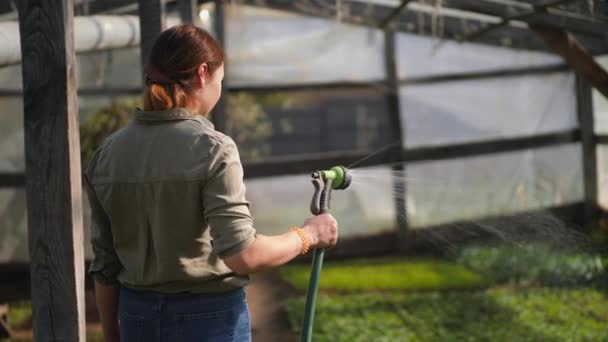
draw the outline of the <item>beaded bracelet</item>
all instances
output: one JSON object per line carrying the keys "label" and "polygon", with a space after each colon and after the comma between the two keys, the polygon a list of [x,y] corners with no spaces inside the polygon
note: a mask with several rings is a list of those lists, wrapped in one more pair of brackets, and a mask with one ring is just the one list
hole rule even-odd
{"label": "beaded bracelet", "polygon": [[300,252],[301,255],[305,255],[308,252],[310,245],[305,233],[301,228],[297,227],[291,227],[290,231],[293,231],[298,234],[302,242],[302,246]]}

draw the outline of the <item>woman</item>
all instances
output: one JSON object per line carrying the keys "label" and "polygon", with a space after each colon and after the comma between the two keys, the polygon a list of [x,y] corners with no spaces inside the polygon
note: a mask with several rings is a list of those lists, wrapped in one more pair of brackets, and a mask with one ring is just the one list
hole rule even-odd
{"label": "woman", "polygon": [[220,97],[224,57],[220,47],[208,33],[192,25],[181,25],[166,30],[159,36],[151,52],[150,63],[145,70],[147,78],[143,110],[137,109],[133,122],[106,139],[93,156],[85,175],[92,212],[92,245],[95,256],[89,271],[95,280],[96,299],[106,341],[250,341],[250,325],[244,289],[250,273],[284,264],[311,248],[333,247],[337,240],[337,223],[330,214],[308,218],[301,227],[295,227],[281,235],[267,236],[256,234],[245,196],[242,168],[236,146],[230,138],[216,131],[206,117]]}

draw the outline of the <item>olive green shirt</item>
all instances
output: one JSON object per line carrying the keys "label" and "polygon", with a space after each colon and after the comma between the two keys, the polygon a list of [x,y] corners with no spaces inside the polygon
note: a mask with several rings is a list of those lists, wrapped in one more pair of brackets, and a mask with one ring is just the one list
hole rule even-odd
{"label": "olive green shirt", "polygon": [[86,185],[92,212],[91,239],[94,256],[89,272],[97,281],[107,284],[119,284],[131,288],[168,293],[184,292],[201,293],[225,292],[246,285],[250,278],[234,275],[221,259],[240,251],[254,241],[255,232],[243,181],[243,172],[236,146],[232,139],[214,130],[213,125],[203,116],[195,115],[184,109],[173,109],[168,111],[148,112],[137,110],[132,122],[106,139],[94,155],[85,173]]}

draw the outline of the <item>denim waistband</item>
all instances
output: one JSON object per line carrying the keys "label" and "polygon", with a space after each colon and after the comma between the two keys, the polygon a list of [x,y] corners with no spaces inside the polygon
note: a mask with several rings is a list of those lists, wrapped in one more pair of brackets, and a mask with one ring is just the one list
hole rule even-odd
{"label": "denim waistband", "polygon": [[240,298],[246,294],[244,288],[240,288],[231,291],[218,293],[192,293],[188,292],[172,293],[163,293],[151,291],[128,288],[122,285],[120,289],[122,293],[127,295],[132,299],[145,302],[163,300],[179,301],[183,300],[187,301],[198,300],[225,300],[233,298]]}

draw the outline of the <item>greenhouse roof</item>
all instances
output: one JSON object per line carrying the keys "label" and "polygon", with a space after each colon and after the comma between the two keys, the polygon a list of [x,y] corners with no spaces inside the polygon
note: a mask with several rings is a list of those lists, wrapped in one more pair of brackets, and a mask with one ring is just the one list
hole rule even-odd
{"label": "greenhouse roof", "polygon": [[[548,50],[545,44],[529,29],[530,25],[561,29],[570,32],[594,55],[608,53],[608,2],[604,0],[292,0],[232,0],[226,2],[231,4],[264,7],[310,16],[321,17],[354,24],[433,36],[461,41],[476,42],[522,49],[537,50]],[[137,0],[75,0],[75,15],[84,15],[104,13],[137,13]],[[0,4],[0,18],[11,17],[16,18],[15,0],[2,0]],[[182,1],[178,0],[165,0],[168,10],[176,9]],[[199,3],[214,2],[209,0],[198,0]],[[196,2],[197,0],[184,0],[183,2]]]}

